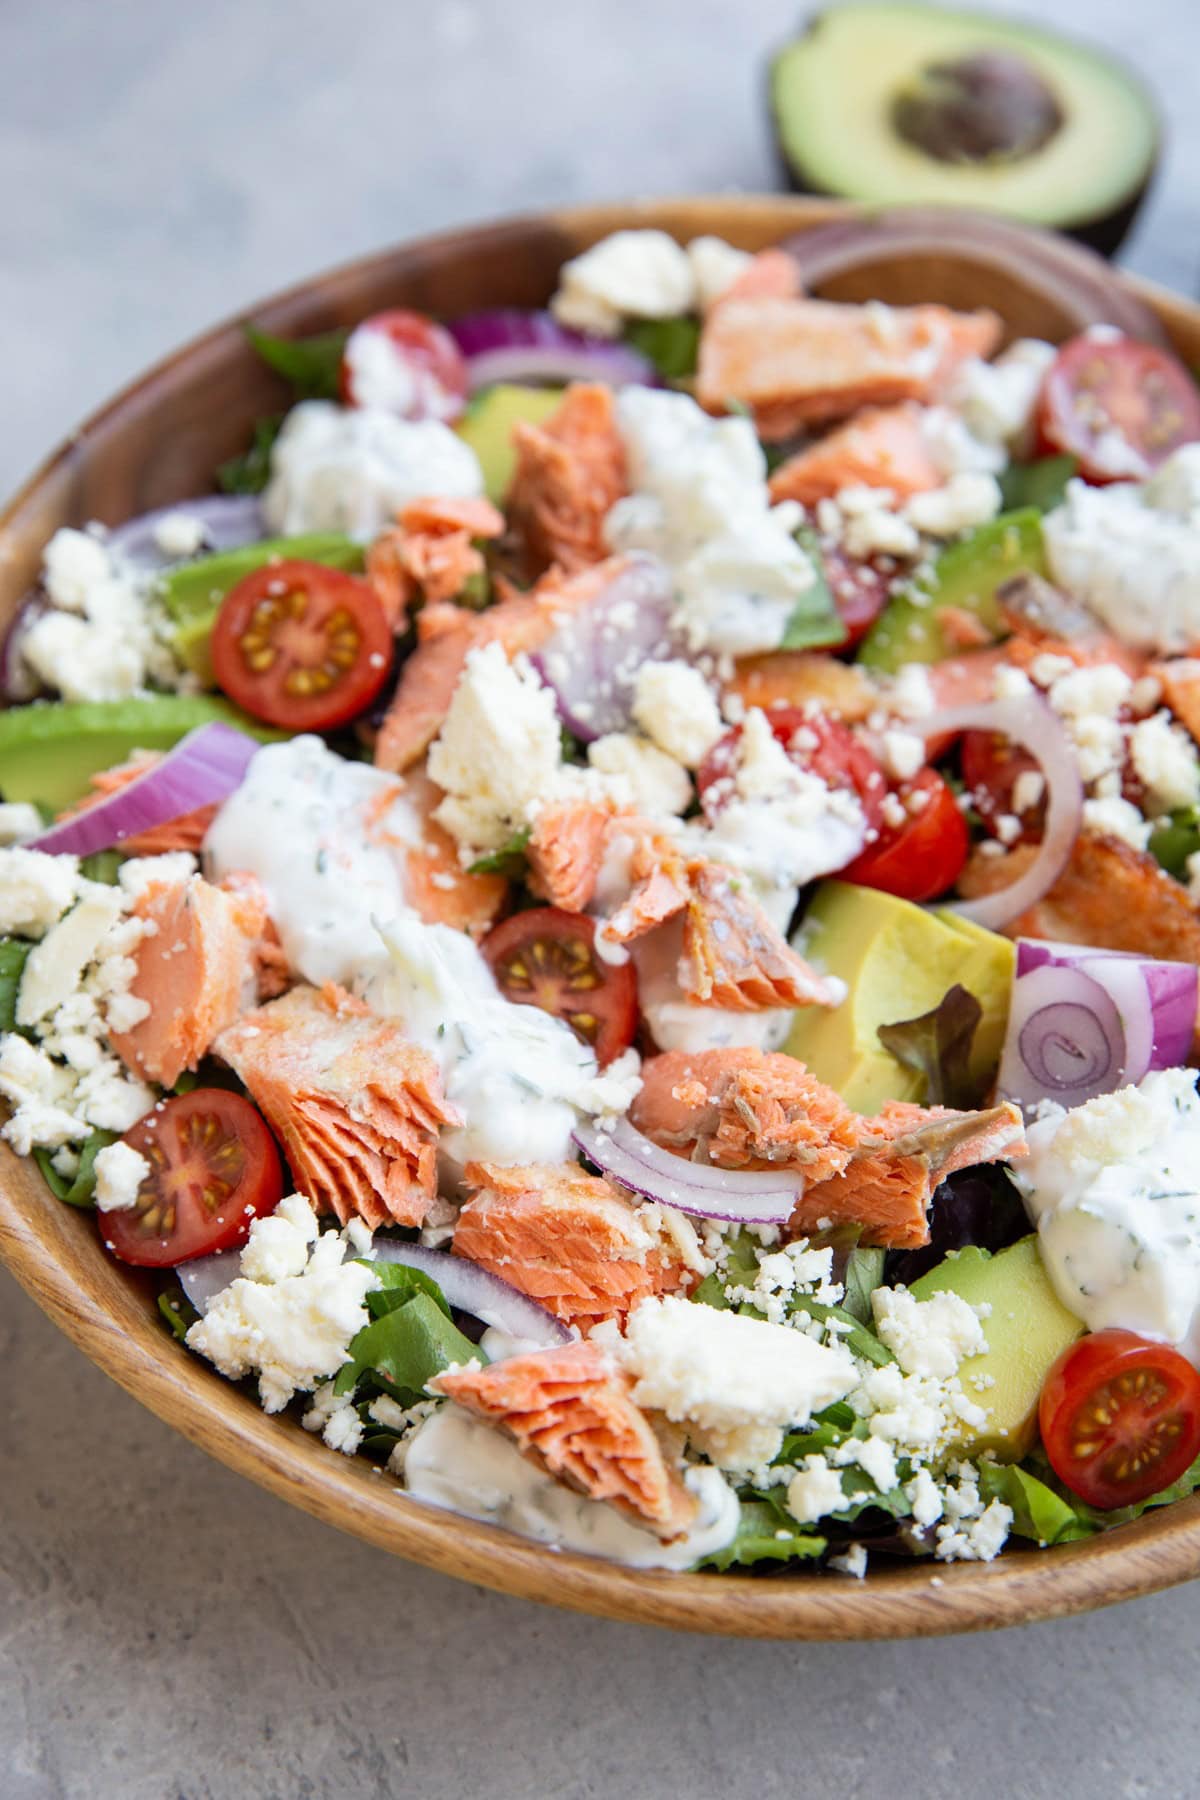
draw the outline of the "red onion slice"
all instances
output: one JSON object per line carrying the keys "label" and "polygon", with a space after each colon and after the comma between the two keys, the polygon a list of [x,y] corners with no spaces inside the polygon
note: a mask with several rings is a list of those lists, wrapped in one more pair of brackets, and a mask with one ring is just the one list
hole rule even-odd
{"label": "red onion slice", "polygon": [[552,1347],[571,1341],[571,1330],[547,1310],[501,1278],[465,1258],[415,1244],[377,1237],[373,1246],[377,1260],[395,1262],[421,1271],[436,1281],[449,1305],[517,1338],[535,1343],[539,1347]]}
{"label": "red onion slice", "polygon": [[49,608],[49,603],[41,592],[34,592],[20,602],[5,631],[0,649],[0,704],[15,705],[27,703],[45,691],[42,682],[25,660],[22,649],[23,639],[28,630]]}
{"label": "red onion slice", "polygon": [[988,929],[998,930],[1040,900],[1064,870],[1081,827],[1083,812],[1083,788],[1070,739],[1056,715],[1038,698],[984,702],[935,713],[920,720],[920,729],[927,739],[975,729],[1000,734],[1035,757],[1046,783],[1047,801],[1044,835],[1036,856],[1023,875],[1000,891],[972,901],[947,901],[958,914]]}
{"label": "red onion slice", "polygon": [[554,690],[562,723],[580,741],[588,743],[605,734],[628,729],[638,671],[645,662],[666,659],[684,652],[670,624],[674,603],[673,583],[667,566],[648,554],[631,554],[608,587],[579,612],[567,617],[532,659],[543,680]]}
{"label": "red onion slice", "polygon": [[782,1224],[789,1219],[803,1191],[803,1177],[793,1171],[729,1171],[710,1165],[695,1163],[656,1144],[623,1117],[609,1127],[582,1119],[572,1133],[576,1146],[612,1180],[649,1200],[669,1205],[692,1215],[731,1223]]}
{"label": "red onion slice", "polygon": [[234,1249],[195,1258],[176,1266],[173,1271],[190,1303],[203,1316],[217,1295],[238,1278],[240,1271],[240,1250]]}
{"label": "red onion slice", "polygon": [[602,382],[615,387],[632,384],[658,386],[663,384],[651,361],[624,343],[589,336],[564,328],[548,312],[496,309],[461,316],[446,325],[467,362],[471,392],[498,382],[559,383],[575,380]]}
{"label": "red onion slice", "polygon": [[157,531],[165,519],[180,516],[194,520],[205,536],[199,554],[210,554],[232,550],[263,539],[268,534],[258,500],[255,496],[209,495],[180,501],[138,516],[109,529],[105,541],[110,550],[139,569],[156,570],[183,560],[164,552],[157,542]]}
{"label": "red onion slice", "polygon": [[123,841],[209,804],[222,802],[242,783],[248,764],[261,745],[240,730],[215,721],[188,733],[162,760],[120,790],[56,824],[30,841],[27,847],[51,853],[66,853],[83,856],[118,845]]}
{"label": "red onion slice", "polygon": [[1151,1070],[1184,1065],[1190,1052],[1200,994],[1200,972],[1194,965],[1164,962],[1123,953],[1022,939],[1018,941],[1016,971],[1008,1029],[998,1078],[1000,1094],[1028,1106],[1049,1097],[1068,1107],[1125,1085],[1137,1084]]}

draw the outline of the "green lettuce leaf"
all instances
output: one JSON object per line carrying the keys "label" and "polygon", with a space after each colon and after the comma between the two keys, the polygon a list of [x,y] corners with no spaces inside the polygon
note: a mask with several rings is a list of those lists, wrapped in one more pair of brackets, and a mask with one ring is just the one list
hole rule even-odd
{"label": "green lettuce leaf", "polygon": [[349,333],[345,328],[298,339],[287,339],[270,334],[251,324],[247,324],[244,335],[265,364],[288,383],[297,399],[337,399],[341,359]]}
{"label": "green lettuce leaf", "polygon": [[[335,1379],[335,1393],[347,1394],[363,1380],[374,1383],[404,1406],[410,1406],[420,1399],[428,1381],[451,1364],[484,1359],[477,1347],[455,1327],[444,1306],[427,1291],[419,1291],[377,1316],[355,1336],[350,1345],[351,1359],[342,1368]],[[397,1291],[391,1288],[384,1290],[384,1300]],[[367,1301],[380,1298],[373,1294]]]}
{"label": "green lettuce leaf", "polygon": [[217,470],[217,485],[223,493],[238,495],[257,495],[266,488],[270,475],[272,449],[281,429],[285,415],[280,414],[260,419],[255,423],[251,444],[246,450],[220,464]]}
{"label": "green lettuce leaf", "polygon": [[80,873],[86,878],[95,882],[108,885],[116,885],[118,881],[118,872],[122,863],[125,859],[120,850],[108,849],[96,852],[82,858],[80,864]]}
{"label": "green lettuce leaf", "polygon": [[694,317],[684,316],[669,319],[629,321],[624,330],[624,341],[652,363],[659,373],[668,381],[682,380],[694,374],[696,370],[701,326]]}
{"label": "green lettuce leaf", "polygon": [[177,1341],[184,1342],[188,1330],[201,1316],[178,1284],[173,1284],[159,1294],[157,1305],[160,1314]]}
{"label": "green lettuce leaf", "polygon": [[983,1462],[979,1466],[979,1490],[985,1502],[1000,1501],[1013,1511],[1012,1532],[1045,1546],[1092,1536],[1096,1528],[1085,1521],[1078,1508],[1029,1471],[1017,1465],[1005,1465]]}
{"label": "green lettuce leaf", "polygon": [[1078,460],[1069,455],[1040,457],[1032,462],[1010,464],[999,478],[1003,510],[1008,511],[1032,507],[1043,514],[1053,510],[1063,503],[1067,484],[1078,472]]}
{"label": "green lettuce leaf", "polygon": [[2,938],[0,942],[0,1032],[17,1032],[16,1015],[17,998],[26,961],[34,946],[32,942],[15,938]]}
{"label": "green lettuce leaf", "polygon": [[823,1537],[804,1530],[772,1503],[758,1500],[742,1500],[737,1532],[729,1544],[699,1561],[695,1568],[709,1568],[723,1571],[733,1567],[749,1567],[766,1562],[787,1562],[818,1557],[825,1551],[827,1540]]}
{"label": "green lettuce leaf", "polygon": [[818,539],[810,527],[802,526],[795,533],[796,539],[811,559],[816,575],[813,585],[799,596],[779,647],[790,650],[828,648],[843,644],[847,633],[827,578]]}
{"label": "green lettuce leaf", "polygon": [[525,851],[532,835],[532,827],[526,826],[516,831],[503,846],[476,859],[468,867],[469,874],[500,874],[512,879],[519,879],[525,871]]}
{"label": "green lettuce leaf", "polygon": [[846,1313],[864,1325],[871,1326],[873,1318],[871,1295],[883,1282],[886,1251],[882,1248],[867,1248],[859,1246],[850,1252],[842,1279],[845,1291],[841,1305]]}
{"label": "green lettuce leaf", "polygon": [[94,1163],[99,1151],[116,1141],[118,1133],[97,1129],[84,1141],[79,1151],[79,1165],[76,1175],[66,1179],[53,1167],[50,1150],[35,1148],[33,1155],[48,1185],[59,1200],[73,1206],[86,1208],[93,1206],[96,1178]]}
{"label": "green lettuce leaf", "polygon": [[901,1063],[926,1077],[925,1103],[972,1111],[983,1103],[990,1080],[982,1082],[970,1072],[970,1052],[983,1011],[979,1000],[958,983],[950,988],[936,1008],[913,1019],[880,1026],[877,1034],[885,1049]]}
{"label": "green lettuce leaf", "polygon": [[[726,1296],[726,1287],[751,1287],[758,1272],[757,1244],[749,1232],[741,1231],[732,1238],[725,1268],[706,1277],[692,1293],[693,1303],[706,1304],[721,1310],[732,1310],[736,1304]],[[849,1328],[837,1338],[855,1354],[879,1367],[895,1359],[864,1320],[843,1306],[820,1302],[800,1293],[791,1303],[789,1313],[805,1312],[818,1321],[837,1320]],[[735,1309],[745,1316],[763,1318],[762,1311],[743,1301]]]}
{"label": "green lettuce leaf", "polygon": [[380,1286],[366,1296],[367,1310],[373,1319],[378,1319],[406,1304],[417,1295],[424,1294],[433,1300],[448,1320],[452,1318],[451,1309],[437,1281],[424,1271],[401,1263],[386,1261],[377,1261],[368,1264],[379,1276]]}

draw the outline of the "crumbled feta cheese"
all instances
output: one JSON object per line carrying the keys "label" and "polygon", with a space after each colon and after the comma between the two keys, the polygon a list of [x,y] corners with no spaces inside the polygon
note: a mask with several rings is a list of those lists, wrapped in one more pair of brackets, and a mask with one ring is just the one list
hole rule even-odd
{"label": "crumbled feta cheese", "polygon": [[173,560],[181,560],[197,556],[207,545],[207,532],[205,523],[199,515],[180,510],[167,513],[156,524],[154,530],[155,545],[162,555]]}
{"label": "crumbled feta cheese", "polygon": [[936,701],[927,668],[921,664],[910,663],[902,666],[887,686],[886,703],[888,711],[899,717],[911,720],[923,719],[936,710]]}
{"label": "crumbled feta cheese", "polygon": [[702,313],[706,313],[752,263],[754,257],[715,236],[705,235],[690,241],[686,249],[693,277],[696,304]]}
{"label": "crumbled feta cheese", "polygon": [[611,733],[594,740],[588,748],[588,765],[603,776],[614,777],[627,784],[637,811],[646,817],[675,816],[687,811],[693,797],[693,787],[686,768],[648,739],[631,733]]}
{"label": "crumbled feta cheese", "polygon": [[160,616],[148,577],[122,563],[97,536],[64,528],[55,534],[45,552],[45,583],[54,607],[33,619],[20,635],[20,655],[43,683],[57,690],[66,700],[80,702],[121,700],[141,690],[150,679],[161,686],[178,687],[184,679],[160,631]]}
{"label": "crumbled feta cheese", "polygon": [[22,802],[0,802],[0,847],[9,847],[21,844],[25,840],[39,835],[43,829],[42,817],[37,808],[31,804]]}
{"label": "crumbled feta cheese", "polygon": [[119,886],[129,901],[136,900],[148,886],[160,883],[171,885],[186,882],[200,870],[197,858],[189,852],[179,851],[152,856],[129,858],[121,864],[118,873]]}
{"label": "crumbled feta cheese", "polygon": [[850,1545],[844,1553],[829,1557],[829,1566],[856,1579],[863,1579],[867,1573],[868,1563],[868,1551],[862,1543],[855,1542]]}
{"label": "crumbled feta cheese", "polygon": [[971,357],[956,372],[948,398],[974,437],[985,444],[1007,447],[1022,455],[1029,448],[1033,421],[1043,380],[1057,353],[1055,346],[1037,339],[1018,339],[993,362]]}
{"label": "crumbled feta cheese", "polygon": [[950,538],[988,522],[998,514],[1002,506],[1001,490],[994,476],[986,473],[965,472],[954,475],[940,488],[914,495],[905,506],[905,519],[924,535],[940,539]]}
{"label": "crumbled feta cheese", "polygon": [[1083,806],[1083,826],[1086,831],[1117,838],[1139,851],[1146,850],[1152,827],[1134,805],[1119,795],[1085,799]]}
{"label": "crumbled feta cheese", "polygon": [[523,658],[511,664],[498,642],[470,651],[440,732],[428,753],[428,774],[447,794],[434,815],[459,843],[474,852],[502,848],[529,820],[531,807],[551,796],[561,766],[561,735],[555,695]]}
{"label": "crumbled feta cheese", "polygon": [[360,1448],[364,1434],[364,1427],[358,1415],[352,1395],[335,1395],[333,1382],[327,1382],[316,1390],[311,1405],[302,1418],[302,1426],[307,1431],[321,1434],[327,1446],[343,1454],[352,1455]]}
{"label": "crumbled feta cheese", "polygon": [[135,1206],[142,1184],[151,1176],[150,1162],[130,1145],[119,1141],[101,1149],[96,1155],[94,1166],[96,1176],[95,1203],[100,1211],[126,1210]]}
{"label": "crumbled feta cheese", "polygon": [[799,1523],[812,1523],[839,1510],[846,1504],[841,1475],[830,1466],[824,1456],[817,1454],[808,1454],[801,1467],[788,1484],[786,1504],[788,1510]]}
{"label": "crumbled feta cheese", "polygon": [[123,896],[117,888],[86,881],[76,903],[33,948],[25,962],[16,1003],[16,1023],[23,1027],[35,1025],[57,1010],[80,983],[86,968],[96,959],[105,938],[120,917],[123,909]]}
{"label": "crumbled feta cheese", "polygon": [[354,538],[367,539],[384,529],[406,503],[427,495],[473,497],[483,492],[483,478],[476,455],[460,436],[439,420],[403,420],[388,412],[363,407],[343,408],[327,401],[310,400],[291,410],[271,452],[271,477],[262,499],[263,515],[271,529],[284,536],[317,531],[343,531]]}
{"label": "crumbled feta cheese", "polygon": [[1133,768],[1146,788],[1147,812],[1160,813],[1191,805],[1200,799],[1200,762],[1190,736],[1172,720],[1168,712],[1160,711],[1134,725],[1128,738]]}
{"label": "crumbled feta cheese", "polygon": [[1031,811],[1041,803],[1045,793],[1045,778],[1039,770],[1023,770],[1018,775],[1014,783],[1012,793],[1012,805],[1014,813],[1019,815]]}
{"label": "crumbled feta cheese", "polygon": [[885,731],[881,739],[881,759],[888,774],[898,781],[910,781],[926,763],[925,741],[914,733],[893,728]]}
{"label": "crumbled feta cheese", "polygon": [[836,498],[843,520],[839,541],[851,557],[865,559],[875,556],[883,556],[906,560],[917,556],[921,547],[917,526],[890,506],[891,495],[885,490],[864,488],[841,491]]}
{"label": "crumbled feta cheese", "polygon": [[669,318],[689,312],[695,304],[695,280],[689,254],[665,232],[649,229],[627,229],[613,233],[561,267],[558,288],[549,305],[558,322],[572,329],[606,337],[617,337],[626,318]]}
{"label": "crumbled feta cheese", "polygon": [[[376,1271],[365,1263],[344,1260],[348,1242],[336,1230],[319,1233],[314,1212],[301,1196],[290,1196],[279,1207],[312,1246],[303,1270],[273,1279],[251,1279],[242,1274],[213,1298],[205,1315],[188,1330],[187,1343],[233,1380],[257,1373],[262,1405],[267,1412],[282,1411],[297,1390],[312,1390],[323,1379],[335,1373],[347,1359],[350,1341],[369,1320],[364,1297],[379,1283]],[[264,1221],[258,1220],[251,1225],[250,1246]]]}
{"label": "crumbled feta cheese", "polygon": [[927,1469],[921,1466],[916,1472],[912,1480],[906,1485],[905,1492],[910,1504],[914,1521],[920,1528],[926,1528],[937,1523],[943,1516],[943,1500],[937,1484]]}
{"label": "crumbled feta cheese", "polygon": [[310,1248],[319,1234],[315,1215],[299,1196],[293,1195],[282,1200],[274,1212],[255,1221],[249,1240],[241,1253],[239,1273],[249,1281],[279,1283],[289,1278],[302,1275],[308,1263]]}
{"label": "crumbled feta cheese", "polygon": [[920,430],[926,453],[944,479],[949,480],[963,473],[999,474],[1009,460],[1004,445],[978,436],[959,413],[945,405],[923,408],[920,415]]}
{"label": "crumbled feta cheese", "polygon": [[77,1114],[72,1104],[72,1080],[69,1072],[53,1062],[46,1052],[14,1032],[0,1037],[0,1092],[14,1109],[0,1133],[19,1155],[29,1155],[35,1146],[53,1149],[88,1136],[88,1125]]}
{"label": "crumbled feta cheese", "polygon": [[851,1438],[842,1446],[838,1456],[838,1462],[857,1463],[871,1479],[880,1493],[887,1493],[896,1485],[897,1473],[895,1452],[892,1444],[877,1435],[873,1435],[864,1440]]}
{"label": "crumbled feta cheese", "polygon": [[814,565],[793,537],[802,511],[791,501],[772,508],[766,477],[766,461],[750,421],[740,417],[712,419],[687,395],[631,386],[617,396],[617,423],[628,458],[631,492],[610,510],[605,527],[608,542],[617,550],[643,549],[657,555],[671,568],[677,597],[675,617],[693,649],[740,655],[778,648],[799,598],[816,580]]}
{"label": "crumbled feta cheese", "polygon": [[638,672],[632,711],[635,722],[662,751],[689,769],[697,768],[724,730],[717,700],[708,682],[695,666],[680,661],[645,662]]}
{"label": "crumbled feta cheese", "polygon": [[891,1349],[905,1374],[945,1378],[957,1374],[960,1362],[968,1356],[980,1353],[987,1347],[980,1321],[974,1309],[957,1294],[947,1289],[919,1302],[907,1288],[879,1287],[872,1293],[872,1305],[879,1337]]}
{"label": "crumbled feta cheese", "polygon": [[75,899],[79,884],[78,858],[67,855],[51,855],[18,847],[0,848],[0,934],[40,938],[54,925]]}
{"label": "crumbled feta cheese", "polygon": [[90,533],[67,527],[56,530],[43,551],[43,582],[47,595],[56,608],[82,615],[87,614],[89,596],[92,589],[110,579],[111,569],[109,553],[102,541]]}

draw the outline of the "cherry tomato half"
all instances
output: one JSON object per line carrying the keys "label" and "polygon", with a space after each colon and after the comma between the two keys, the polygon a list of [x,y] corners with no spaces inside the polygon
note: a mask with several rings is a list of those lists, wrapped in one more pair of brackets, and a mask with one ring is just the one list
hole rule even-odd
{"label": "cherry tomato half", "polygon": [[824,572],[839,613],[847,631],[846,641],[836,647],[840,650],[852,649],[860,643],[888,602],[895,571],[888,572],[872,561],[851,557],[838,546],[829,546],[822,549]]}
{"label": "cherry tomato half", "polygon": [[905,809],[904,823],[896,825],[881,824],[878,838],[838,875],[841,880],[872,887],[915,902],[925,902],[944,894],[952,887],[965,864],[970,848],[969,831],[952,790],[936,771],[925,767],[896,796]]}
{"label": "cherry tomato half", "polygon": [[[812,706],[802,708],[776,704],[765,712],[773,734],[795,764],[818,775],[829,787],[853,792],[860,801],[869,828],[879,830],[888,782],[873,751],[842,722]],[[734,727],[717,742],[699,768],[696,779],[701,804],[708,820],[715,820],[731,797],[738,767],[743,726]]]}
{"label": "cherry tomato half", "polygon": [[1045,453],[1075,455],[1084,479],[1095,484],[1146,477],[1180,445],[1200,439],[1200,390],[1183,364],[1169,351],[1125,337],[1096,337],[1085,334],[1069,341],[1060,350],[1042,385],[1037,418],[1040,447]]}
{"label": "cherry tomato half", "polygon": [[235,585],[223,601],[212,633],[211,652],[215,679],[224,693],[251,715],[270,724],[295,731],[326,730],[350,720],[365,709],[387,681],[394,652],[394,640],[382,606],[371,585],[363,579],[307,561],[283,559],[252,572]]}
{"label": "cherry tomato half", "polygon": [[1045,817],[1044,778],[1037,799],[1018,813],[1015,805],[1017,781],[1022,774],[1041,774],[1037,759],[1000,734],[981,730],[964,732],[960,746],[960,769],[972,805],[991,831],[1001,817],[1018,818],[1021,828],[1019,837],[1011,837],[1010,842],[1041,840]]}
{"label": "cherry tomato half", "polygon": [[499,923],[480,945],[502,993],[513,1003],[533,1005],[564,1020],[595,1051],[599,1064],[604,1067],[633,1041],[638,1019],[637,979],[632,961],[616,965],[602,960],[595,950],[595,923],[590,917],[551,907],[524,910]]}
{"label": "cherry tomato half", "polygon": [[150,1163],[150,1174],[142,1184],[134,1206],[97,1214],[103,1241],[117,1259],[139,1266],[164,1267],[245,1243],[253,1218],[273,1212],[283,1194],[283,1171],[276,1144],[256,1108],[243,1096],[221,1089],[199,1088],[164,1101],[129,1130],[122,1140]]}
{"label": "cherry tomato half", "polygon": [[1039,1401],[1039,1423],[1045,1451],[1057,1476],[1089,1505],[1108,1510],[1138,1503],[1177,1481],[1200,1453],[1200,1373],[1177,1350],[1122,1329],[1111,1328],[1083,1337],[1062,1354],[1048,1374]]}
{"label": "cherry tomato half", "polygon": [[367,317],[349,336],[344,350],[339,376],[340,393],[346,405],[369,406],[408,419],[433,419],[451,423],[465,411],[469,369],[451,333],[425,315],[399,308]]}

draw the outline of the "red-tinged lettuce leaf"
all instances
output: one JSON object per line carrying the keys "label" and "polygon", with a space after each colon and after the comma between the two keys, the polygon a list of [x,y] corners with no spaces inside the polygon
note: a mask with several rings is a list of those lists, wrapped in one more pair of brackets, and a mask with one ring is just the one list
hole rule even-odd
{"label": "red-tinged lettuce leaf", "polygon": [[982,1006],[973,994],[957,983],[949,989],[937,1007],[919,1017],[878,1027],[878,1036],[885,1049],[903,1065],[923,1075],[926,1082],[925,1103],[972,1111],[982,1104],[991,1081],[973,1076],[969,1066],[972,1044],[982,1016]]}

